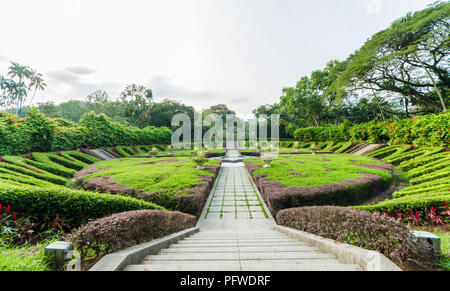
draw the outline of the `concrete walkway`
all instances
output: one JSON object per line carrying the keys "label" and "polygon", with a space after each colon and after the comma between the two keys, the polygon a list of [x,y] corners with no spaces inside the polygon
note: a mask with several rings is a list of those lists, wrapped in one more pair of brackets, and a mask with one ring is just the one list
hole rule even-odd
{"label": "concrete walkway", "polygon": [[[326,270],[330,271],[361,270],[358,265],[340,263],[333,254],[320,253],[317,248],[309,246],[274,229],[276,224],[248,173],[243,163],[222,163],[221,170],[198,223],[200,232],[182,240],[161,251],[156,255],[147,256],[140,265],[130,265],[124,270],[135,271],[237,271],[275,271]],[[227,156],[234,157],[240,154],[235,150],[228,150]]]}

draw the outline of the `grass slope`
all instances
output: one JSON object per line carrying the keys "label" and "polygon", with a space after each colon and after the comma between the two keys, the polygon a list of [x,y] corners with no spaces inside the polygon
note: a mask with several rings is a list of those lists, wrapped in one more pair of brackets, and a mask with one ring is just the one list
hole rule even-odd
{"label": "grass slope", "polygon": [[[281,182],[284,186],[289,187],[295,186],[304,187],[314,187],[322,185],[330,185],[342,181],[346,179],[363,177],[365,173],[373,174],[381,176],[386,182],[392,177],[389,173],[385,171],[359,166],[355,164],[382,164],[372,159],[364,156],[346,155],[280,155],[278,159],[272,162],[272,167],[259,169],[253,173],[254,175],[263,174],[267,174],[267,179]],[[263,165],[260,159],[247,159],[246,162],[251,162],[255,165]]]}

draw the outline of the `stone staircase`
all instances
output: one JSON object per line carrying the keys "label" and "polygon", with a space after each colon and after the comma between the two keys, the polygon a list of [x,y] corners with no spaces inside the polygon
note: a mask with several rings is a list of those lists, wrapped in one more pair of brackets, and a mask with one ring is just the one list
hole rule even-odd
{"label": "stone staircase", "polygon": [[107,151],[101,148],[97,148],[99,149],[95,149],[89,150],[95,154],[95,156],[96,156],[102,160],[109,160],[116,159],[116,157],[115,156],[111,154]]}
{"label": "stone staircase", "polygon": [[233,230],[216,231],[212,230],[201,231],[176,243],[154,255],[147,256],[139,265],[127,265],[124,271],[362,271],[361,266],[340,263],[333,254],[320,253],[317,248],[310,246],[276,230],[267,228],[252,230],[246,229],[241,231],[237,229]]}
{"label": "stone staircase", "polygon": [[351,152],[350,153],[350,154],[359,155],[364,155],[379,149],[385,146],[386,145],[380,144],[366,144],[358,148]]}
{"label": "stone staircase", "polygon": [[[343,244],[339,244],[307,233],[300,234],[292,230],[277,226],[254,183],[243,163],[222,162],[221,169],[195,229],[188,230],[157,240],[153,243],[143,244],[106,256],[90,270],[111,270],[140,271],[349,271],[378,270],[385,257],[380,258],[376,253]],[[239,158],[237,149],[227,149],[227,158]],[[368,145],[354,152],[359,153],[373,148],[377,145]],[[389,261],[387,270],[398,268]]]}

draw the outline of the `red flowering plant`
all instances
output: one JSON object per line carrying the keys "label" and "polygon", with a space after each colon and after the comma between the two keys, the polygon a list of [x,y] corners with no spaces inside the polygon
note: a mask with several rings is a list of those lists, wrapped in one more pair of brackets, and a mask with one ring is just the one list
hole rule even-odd
{"label": "red flowering plant", "polygon": [[36,223],[32,223],[28,218],[26,218],[23,212],[20,216],[15,212],[13,212],[9,204],[5,209],[1,203],[0,205],[0,245],[7,246],[12,244],[15,245],[21,245],[32,240],[35,232]]}

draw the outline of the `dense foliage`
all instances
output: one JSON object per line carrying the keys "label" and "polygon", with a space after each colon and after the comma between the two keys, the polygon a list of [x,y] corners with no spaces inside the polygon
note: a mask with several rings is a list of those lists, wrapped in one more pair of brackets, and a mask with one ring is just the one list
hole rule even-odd
{"label": "dense foliage", "polygon": [[[426,114],[445,112],[450,103],[449,54],[450,29],[449,22],[450,3],[446,1],[439,1],[422,10],[408,14],[392,23],[392,25],[369,38],[365,44],[343,61],[331,60],[324,68],[313,71],[310,75],[301,77],[295,86],[284,88],[279,103],[259,106],[253,112],[257,117],[263,114],[281,114],[282,131],[292,136],[296,135],[301,139],[316,141],[323,140],[346,141],[350,139],[349,132],[334,126],[345,121],[363,125],[354,127],[353,135],[360,135],[360,130],[367,133],[370,124],[388,120],[392,121]],[[428,144],[438,145],[442,140],[433,136],[425,136],[421,138]],[[395,132],[392,140],[404,140],[408,132]],[[427,131],[427,127],[416,126],[413,130],[424,130],[426,135],[435,133]],[[351,138],[373,138],[378,141],[378,136],[358,137]],[[321,129],[309,129],[312,125]]]}
{"label": "dense foliage", "polygon": [[25,118],[20,118],[14,115],[4,112],[0,112],[0,155],[20,154],[32,151],[51,151],[76,149],[80,147],[90,147],[124,145],[159,144],[166,144],[170,143],[172,131],[165,127],[158,128],[151,126],[140,129],[136,127],[129,127],[112,121],[103,114],[96,114],[92,112],[87,113],[81,118],[80,125],[66,120],[58,118],[56,119],[46,117],[34,109],[29,111]]}
{"label": "dense foliage", "polygon": [[282,225],[328,238],[344,243],[355,245],[370,250],[375,250],[383,254],[405,269],[414,269],[421,268],[426,269],[439,262],[432,252],[429,247],[417,241],[406,226],[394,219],[381,214],[340,207],[327,207],[307,207],[288,209],[282,211],[277,214],[277,222]]}
{"label": "dense foliage", "polygon": [[25,213],[37,221],[54,220],[57,216],[65,220],[67,227],[77,227],[86,222],[90,219],[102,217],[109,214],[133,210],[146,209],[164,209],[157,205],[128,197],[90,192],[74,190],[62,187],[51,186],[47,187],[25,186],[16,186],[9,183],[0,182],[0,203],[3,205],[11,205],[12,208],[19,213]]}
{"label": "dense foliage", "polygon": [[168,235],[195,226],[196,218],[190,215],[178,212],[172,212],[148,210],[132,211],[119,213],[92,221],[76,230],[71,234],[70,239],[81,253],[83,257],[92,250],[97,254],[105,254],[116,251]]}
{"label": "dense foliage", "polygon": [[333,125],[320,127],[298,128],[294,134],[296,139],[307,142],[322,142],[327,141],[342,142],[351,140],[356,142],[365,141],[372,143],[379,143],[388,142],[394,144],[413,144],[417,146],[427,145],[430,146],[442,146],[446,147],[450,146],[450,113],[447,113],[427,115],[418,117],[411,119],[404,119],[397,121],[390,122],[386,121],[382,122],[378,122],[374,121],[355,125],[347,122],[337,125]]}

